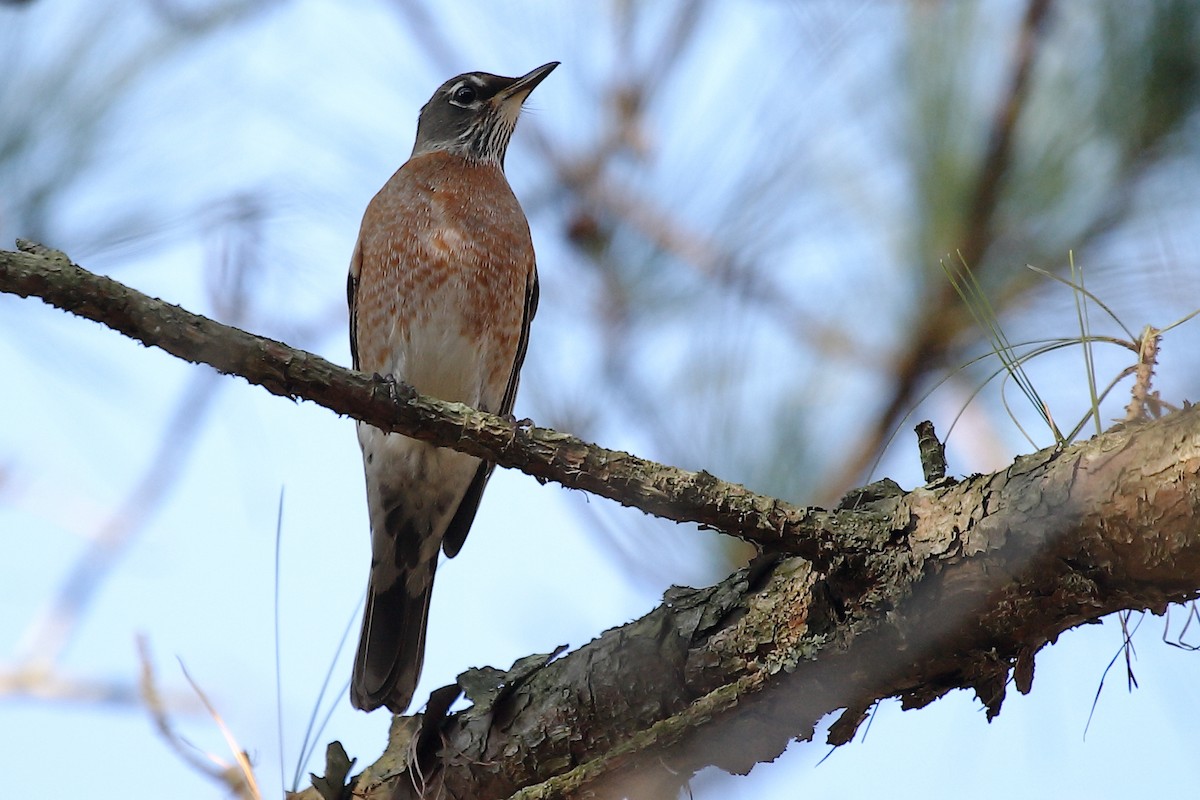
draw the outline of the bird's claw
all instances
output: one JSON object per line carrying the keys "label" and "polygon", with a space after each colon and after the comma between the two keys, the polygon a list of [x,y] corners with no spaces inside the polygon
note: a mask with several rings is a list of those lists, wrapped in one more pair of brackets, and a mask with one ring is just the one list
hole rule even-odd
{"label": "bird's claw", "polygon": [[390,397],[396,402],[408,402],[417,396],[416,390],[410,385],[397,379],[391,374],[384,375],[377,372],[373,374],[373,380],[386,384]]}
{"label": "bird's claw", "polygon": [[535,426],[534,421],[528,417],[519,419],[509,412],[502,417],[507,422],[513,425],[516,432],[527,433],[531,431]]}

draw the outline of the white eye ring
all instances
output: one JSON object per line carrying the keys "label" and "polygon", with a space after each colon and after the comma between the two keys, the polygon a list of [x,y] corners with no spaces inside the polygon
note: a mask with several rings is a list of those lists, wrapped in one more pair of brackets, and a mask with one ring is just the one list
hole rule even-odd
{"label": "white eye ring", "polygon": [[450,98],[455,105],[466,107],[474,103],[477,99],[477,92],[475,88],[467,84],[462,84],[452,90]]}

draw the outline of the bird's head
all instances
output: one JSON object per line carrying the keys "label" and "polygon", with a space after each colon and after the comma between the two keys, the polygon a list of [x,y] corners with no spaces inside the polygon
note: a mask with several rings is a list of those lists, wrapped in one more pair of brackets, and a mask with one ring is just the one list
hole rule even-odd
{"label": "bird's head", "polygon": [[429,152],[446,151],[476,160],[491,161],[502,166],[507,148],[524,101],[535,88],[560,62],[549,62],[520,77],[504,77],[481,72],[464,73],[443,83],[421,110],[413,156]]}

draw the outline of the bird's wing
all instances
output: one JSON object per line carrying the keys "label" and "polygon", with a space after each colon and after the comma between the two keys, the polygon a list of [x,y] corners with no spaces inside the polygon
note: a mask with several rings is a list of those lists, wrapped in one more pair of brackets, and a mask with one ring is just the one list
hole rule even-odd
{"label": "bird's wing", "polygon": [[524,362],[528,345],[531,323],[537,311],[540,291],[536,270],[532,270],[532,278],[526,288],[523,320],[513,367],[499,411],[500,416],[511,414],[518,386],[520,372]]}
{"label": "bird's wing", "polygon": [[[457,555],[464,543],[477,511],[484,489],[494,467],[492,463],[484,461],[480,465],[443,537],[442,546],[446,556],[452,558]],[[519,382],[519,376],[527,350],[531,322],[536,313],[539,299],[539,285],[535,268],[526,289],[523,320],[512,370],[498,413],[502,415],[511,414]]]}
{"label": "bird's wing", "polygon": [[357,305],[356,301],[357,289],[362,259],[361,239],[356,242],[352,255],[347,282],[347,298],[349,313],[349,340],[352,359],[352,365],[355,370],[359,370],[359,361],[357,343]]}

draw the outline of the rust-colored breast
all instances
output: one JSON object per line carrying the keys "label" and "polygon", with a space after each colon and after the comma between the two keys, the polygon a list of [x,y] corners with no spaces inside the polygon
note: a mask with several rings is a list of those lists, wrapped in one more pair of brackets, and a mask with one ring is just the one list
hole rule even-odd
{"label": "rust-colored breast", "polygon": [[398,170],[369,204],[364,217],[356,250],[357,285],[354,295],[354,337],[361,371],[395,375],[425,393],[494,410],[498,408],[515,362],[525,320],[525,297],[535,276],[534,255],[527,220],[500,168],[443,153],[430,153],[410,160]]}

